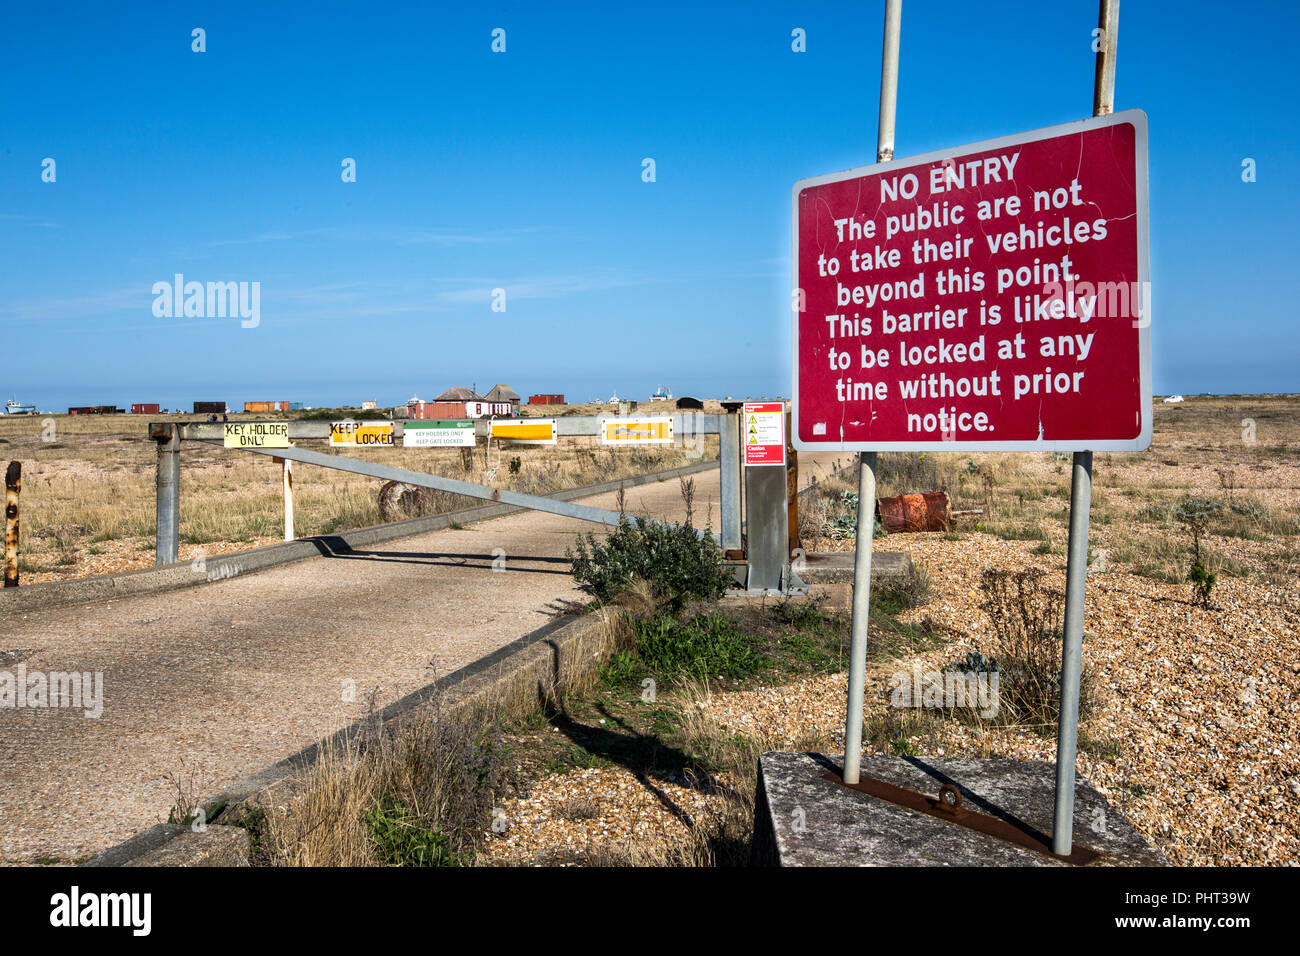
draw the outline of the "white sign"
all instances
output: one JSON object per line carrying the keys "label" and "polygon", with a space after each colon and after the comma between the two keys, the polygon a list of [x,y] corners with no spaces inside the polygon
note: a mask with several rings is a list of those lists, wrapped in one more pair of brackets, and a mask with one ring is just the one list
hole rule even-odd
{"label": "white sign", "polygon": [[403,447],[473,447],[476,443],[476,432],[474,422],[467,420],[427,421],[410,421],[403,426]]}

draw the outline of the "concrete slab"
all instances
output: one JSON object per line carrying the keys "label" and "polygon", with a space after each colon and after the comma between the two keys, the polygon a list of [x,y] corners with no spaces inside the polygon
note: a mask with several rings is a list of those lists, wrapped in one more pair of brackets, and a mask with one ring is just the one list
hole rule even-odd
{"label": "concrete slab", "polygon": [[247,830],[231,826],[208,825],[203,831],[194,831],[187,827],[180,827],[171,839],[151,852],[123,864],[129,867],[249,867],[250,836]]}
{"label": "concrete slab", "polygon": [[[800,577],[809,584],[852,583],[856,552],[816,552],[805,555],[805,564],[798,572]],[[914,575],[914,566],[909,555],[901,552],[873,551],[872,560],[872,586],[904,587],[910,584]]]}
{"label": "concrete slab", "polygon": [[[1057,859],[820,779],[827,771],[840,772],[843,755],[770,752],[760,758],[753,859],[757,865],[802,866],[1063,866]],[[964,808],[1033,827],[1043,834],[1051,833],[1054,801],[1054,766],[1047,762],[961,758],[863,756],[860,773],[933,796],[947,783],[959,788]],[[1167,862],[1099,792],[1080,777],[1076,785],[1074,842],[1102,853],[1090,866],[1163,866]]]}

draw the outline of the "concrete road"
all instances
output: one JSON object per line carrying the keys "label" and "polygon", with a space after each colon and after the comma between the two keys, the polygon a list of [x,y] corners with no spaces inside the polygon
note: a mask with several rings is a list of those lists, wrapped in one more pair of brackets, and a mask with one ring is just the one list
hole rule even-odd
{"label": "concrete road", "polygon": [[[597,526],[532,511],[414,537],[343,556],[324,557],[179,591],[15,616],[0,623],[0,676],[58,672],[102,673],[102,715],[92,719],[82,710],[33,706],[0,708],[0,861],[69,860],[91,855],[165,819],[180,787],[196,796],[210,794],[289,755],[358,718],[535,630],[580,598],[563,553],[576,535]],[[638,486],[627,493],[628,512],[679,521],[685,514],[677,480]],[[695,523],[711,511],[716,529],[719,511],[718,473],[696,474]],[[836,456],[800,456],[802,483],[827,472]],[[584,499],[597,507],[615,508],[614,494]]]}

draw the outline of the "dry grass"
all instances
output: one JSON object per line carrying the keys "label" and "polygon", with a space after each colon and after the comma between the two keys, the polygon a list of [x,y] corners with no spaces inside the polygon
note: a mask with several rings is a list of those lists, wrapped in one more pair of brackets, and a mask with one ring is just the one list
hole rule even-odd
{"label": "dry grass", "polygon": [[[1123,570],[1166,583],[1185,584],[1191,561],[1191,538],[1176,517],[1176,508],[1189,498],[1217,500],[1223,508],[1209,518],[1202,543],[1207,568],[1220,578],[1258,575],[1263,581],[1282,586],[1300,570],[1300,400],[1292,396],[1193,397],[1178,405],[1156,404],[1153,447],[1141,454],[1099,453],[1094,456],[1090,543],[1093,571]],[[957,518],[952,538],[980,531],[1008,540],[1031,542],[1046,568],[1064,565],[1072,461],[1067,454],[958,453],[950,454],[883,454],[879,456],[878,486],[880,496],[947,489],[956,510],[983,509],[983,514]],[[831,522],[842,513],[838,493],[856,487],[856,476],[847,473],[806,498],[801,510],[801,527],[808,550],[853,547],[829,533]],[[1255,442],[1244,441],[1242,421],[1255,422]]]}
{"label": "dry grass", "polygon": [[[507,785],[502,727],[505,720],[527,721],[545,713],[562,712],[571,700],[590,696],[599,680],[600,664],[632,639],[625,609],[602,609],[592,612],[601,621],[597,631],[582,638],[582,645],[562,655],[560,669],[545,685],[526,672],[513,681],[492,683],[483,695],[450,701],[440,692],[417,709],[384,725],[374,715],[357,725],[347,744],[324,743],[315,759],[284,787],[289,796],[281,805],[236,810],[234,819],[255,832],[257,862],[263,865],[292,866],[460,865],[471,862],[484,834],[493,824],[494,804]],[[567,809],[579,819],[585,810],[576,805]]]}
{"label": "dry grass", "polygon": [[[153,563],[156,447],[146,436],[148,416],[52,416],[57,441],[47,442],[46,418],[0,417],[0,456],[23,461],[21,571],[32,580],[69,578]],[[596,438],[565,439],[558,447],[479,447],[466,459],[459,449],[375,449],[351,454],[388,465],[539,495],[717,458],[718,436],[705,436],[701,454],[691,457],[683,447],[608,449],[595,444]],[[281,539],[283,527],[280,465],[262,457],[190,441],[182,449],[180,544],[219,551]],[[378,501],[380,481],[329,469],[298,465],[295,469],[295,533],[299,537],[338,532],[383,523]],[[435,514],[481,504],[481,500],[431,491],[414,514]],[[110,551],[122,566],[105,567],[93,557]],[[327,441],[298,441],[299,447],[328,452]],[[190,416],[156,416],[160,419],[193,420]]]}
{"label": "dry grass", "polygon": [[[266,865],[303,866],[446,865],[472,854],[483,832],[491,825],[493,800],[501,782],[500,730],[497,721],[478,710],[461,709],[449,714],[436,704],[390,727],[375,726],[341,746],[327,744],[295,781],[294,798],[266,813],[257,832]],[[432,858],[415,855],[432,847]]]}

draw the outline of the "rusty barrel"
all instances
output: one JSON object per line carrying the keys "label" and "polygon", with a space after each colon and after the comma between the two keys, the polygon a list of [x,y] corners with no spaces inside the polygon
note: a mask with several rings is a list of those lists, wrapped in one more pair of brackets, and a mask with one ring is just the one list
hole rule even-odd
{"label": "rusty barrel", "polygon": [[952,519],[951,501],[947,492],[918,493],[878,499],[877,514],[885,531],[890,533],[932,531],[945,531],[951,529]]}

